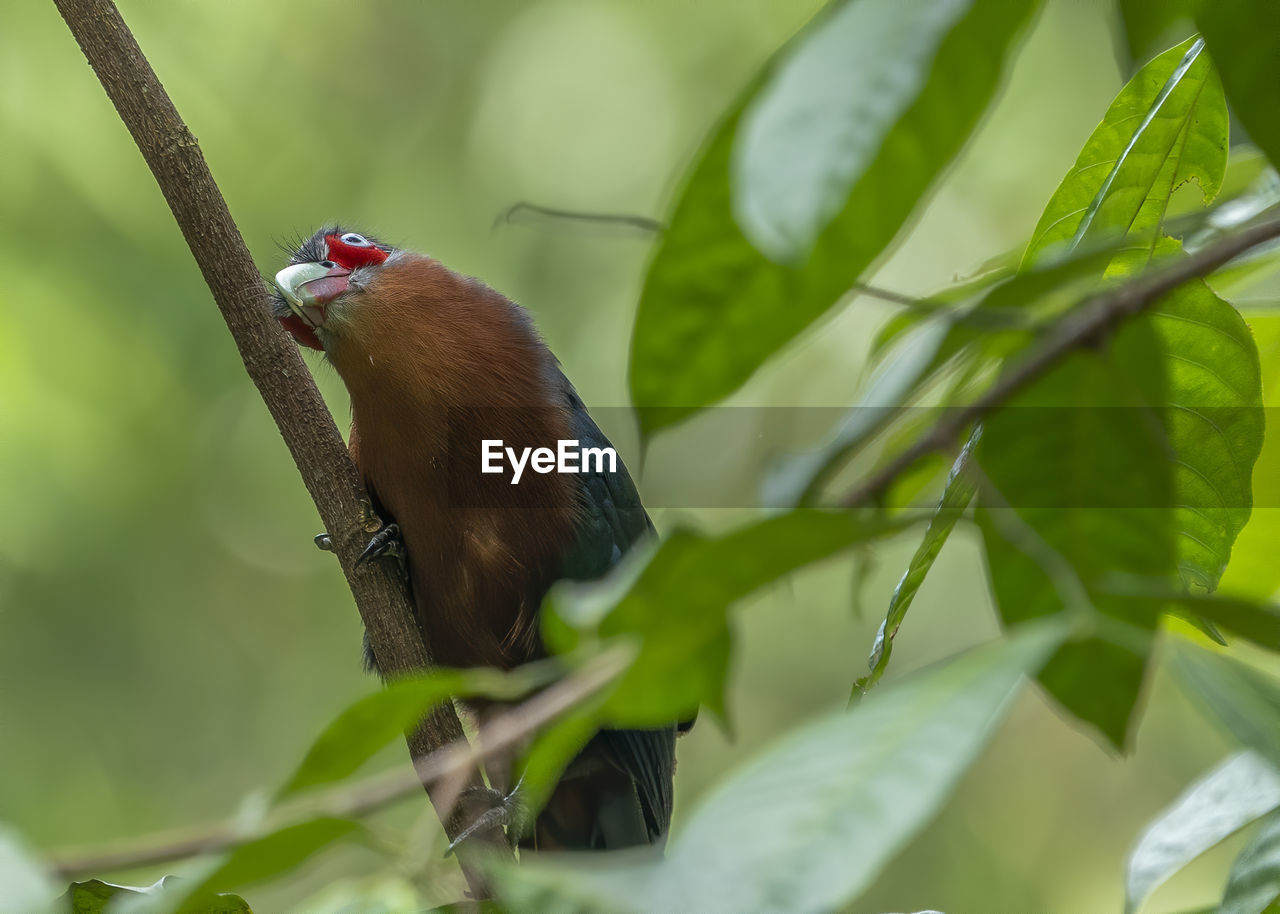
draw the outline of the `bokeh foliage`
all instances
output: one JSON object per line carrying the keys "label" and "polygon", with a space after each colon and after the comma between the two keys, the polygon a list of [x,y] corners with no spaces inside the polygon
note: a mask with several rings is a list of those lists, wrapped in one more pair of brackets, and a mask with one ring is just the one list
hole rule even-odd
{"label": "bokeh foliage", "polygon": [[[1275,204],[1274,62],[1247,5],[1187,4],[1151,20],[1137,4],[853,0],[830,4],[543,3],[381,4],[332,20],[294,4],[123,9],[201,143],[266,273],[279,260],[270,242],[335,216],[480,275],[528,305],[590,404],[636,404],[648,494],[679,473],[717,469],[679,459],[709,405],[855,404],[874,382],[922,410],[847,434],[816,463],[724,441],[733,471],[790,466],[789,493],[837,493],[917,434],[938,404],[968,401],[1084,295],[1171,260],[1232,230]],[[1211,719],[1271,769],[1277,704],[1272,655],[1234,646],[1231,658],[1159,610],[1173,608],[1204,632],[1276,648],[1273,595],[1277,452],[1261,428],[1280,345],[1272,250],[1244,267],[1186,285],[1096,349],[1075,353],[1023,394],[1025,407],[988,416],[969,468],[928,461],[883,499],[889,513],[658,511],[666,541],[592,594],[558,592],[546,633],[573,670],[593,651],[620,649],[633,660],[616,685],[533,749],[544,780],[593,723],[668,720],[702,702],[717,712],[682,742],[676,831],[665,860],[527,865],[496,873],[501,900],[516,907],[707,907],[1104,909],[1126,897],[1120,861],[1148,817],[1173,798],[1224,753]],[[313,515],[142,166],[52,12],[32,5],[11,16],[0,40],[9,77],[0,90],[8,289],[0,303],[1,506],[12,531],[0,544],[1,817],[25,836],[0,839],[0,864],[17,910],[45,891],[36,848],[93,842],[230,813],[257,829],[270,802],[353,774],[425,707],[450,691],[520,695],[552,671],[513,680],[455,673],[373,694],[358,670],[358,627],[336,570],[308,545]],[[111,905],[209,909],[211,891],[243,890],[255,905],[404,910],[460,897],[431,815],[405,805],[363,823],[323,816],[288,823],[147,893],[118,891]],[[1218,900],[1224,879],[1231,911],[1275,898],[1275,822],[1268,819],[1236,861],[1177,875],[1151,905],[1175,909]],[[1132,852],[1127,900],[1135,906],[1187,861],[1274,808],[1253,802],[1221,826],[1163,816]],[[492,216],[519,199],[598,210],[670,212],[670,226],[648,260],[645,239],[550,224],[492,227]],[[895,659],[876,638],[869,695],[852,713],[837,709],[863,666],[883,604]],[[846,293],[859,277],[930,300],[906,310]],[[1164,642],[1200,716],[1150,669],[1153,648]],[[846,556],[857,545],[857,590],[875,611],[850,613]],[[927,532],[903,504],[947,492]],[[876,328],[893,319],[917,340],[909,353]],[[1053,702],[1018,685],[1054,654],[1040,675]],[[1084,407],[1090,427],[1055,420],[1063,407]],[[85,882],[84,911],[115,891]],[[957,518],[976,490],[978,533]],[[1012,636],[965,653],[995,633],[993,607]],[[336,411],[345,409],[338,384],[318,370]],[[971,283],[951,281],[1008,249]],[[1244,129],[1229,151],[1228,103]],[[639,467],[629,430],[609,428]],[[1215,194],[1237,205],[1203,214]]]}

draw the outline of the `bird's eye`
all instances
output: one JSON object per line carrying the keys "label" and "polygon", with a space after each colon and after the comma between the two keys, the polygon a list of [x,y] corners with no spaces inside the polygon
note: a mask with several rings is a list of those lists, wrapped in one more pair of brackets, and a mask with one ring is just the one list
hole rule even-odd
{"label": "bird's eye", "polygon": [[344,244],[359,247],[368,247],[372,245],[367,239],[358,233],[349,232],[342,235],[339,240]]}

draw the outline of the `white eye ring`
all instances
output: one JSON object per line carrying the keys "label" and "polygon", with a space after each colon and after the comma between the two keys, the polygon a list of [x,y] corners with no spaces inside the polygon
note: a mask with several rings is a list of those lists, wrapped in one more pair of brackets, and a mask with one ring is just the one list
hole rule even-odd
{"label": "white eye ring", "polygon": [[357,233],[349,232],[342,235],[339,240],[344,244],[359,247],[370,247],[371,243],[364,237]]}

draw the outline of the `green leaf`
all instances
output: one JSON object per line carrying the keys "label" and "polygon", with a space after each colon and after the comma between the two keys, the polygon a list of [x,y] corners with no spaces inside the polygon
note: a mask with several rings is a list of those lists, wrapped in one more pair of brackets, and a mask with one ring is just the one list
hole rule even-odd
{"label": "green leaf", "polygon": [[1220,85],[1201,41],[1194,38],[1162,54],[1143,67],[1120,92],[1051,199],[1035,229],[1023,261],[1025,267],[1058,247],[1074,248],[1087,239],[1118,231],[1144,234],[1154,239],[1172,191],[1190,179],[1197,180],[1207,201],[1220,187],[1227,156],[1227,115]]}
{"label": "green leaf", "polygon": [[[990,419],[978,459],[996,488],[978,513],[1000,612],[1009,623],[1055,612],[1063,605],[1050,576],[995,528],[988,510],[1011,504],[1030,535],[1068,563],[1083,582],[1096,609],[1125,628],[1123,643],[1110,634],[1067,646],[1041,673],[1046,688],[1074,715],[1098,728],[1114,746],[1124,747],[1142,682],[1156,615],[1118,595],[1098,591],[1103,580],[1125,575],[1182,582],[1205,591],[1215,588],[1251,507],[1250,478],[1263,438],[1257,353],[1242,319],[1199,280],[1182,286],[1146,314],[1123,327],[1100,353],[1075,353]],[[1220,189],[1227,162],[1227,120],[1222,91],[1200,41],[1192,40],[1155,58],[1123,88],[1048,205],[1024,257],[1024,270],[1060,252],[1128,232],[1131,247],[1113,258],[1106,273],[1111,282],[1143,269],[1152,258],[1183,256],[1177,244],[1162,237],[1170,197],[1180,185],[1195,179],[1207,201]]]}
{"label": "green leaf", "polygon": [[517,698],[548,679],[552,669],[546,666],[528,666],[509,674],[491,670],[436,670],[425,676],[403,679],[391,683],[381,690],[358,700],[342,711],[318,736],[297,769],[277,795],[277,800],[307,788],[343,779],[353,773],[381,749],[418,724],[431,709],[455,696],[482,695],[505,699]]}
{"label": "green leaf", "polygon": [[1273,812],[1262,823],[1259,829],[1234,862],[1231,868],[1219,914],[1260,914],[1280,897],[1280,813]]}
{"label": "green leaf", "polygon": [[[963,145],[1000,84],[1008,49],[1037,4],[1031,0],[947,1],[857,0],[838,5],[781,52],[776,65],[726,117],[692,170],[649,271],[638,308],[630,363],[630,389],[646,437],[731,394],[770,356],[828,310],[893,239],[932,182]],[[779,187],[807,186],[808,211],[795,224],[817,232],[809,256],[785,266],[760,254],[734,219],[735,201],[748,191],[738,176],[742,161],[749,161],[752,180],[765,177]],[[761,175],[761,163],[777,162],[792,135],[805,154],[781,163],[777,174]],[[869,119],[865,130],[855,114],[880,103],[891,107],[891,116]],[[927,77],[918,83],[901,75],[902,59],[910,59]],[[778,113],[793,100],[804,134]],[[854,48],[884,49],[863,62]],[[901,23],[930,22],[932,27],[914,33]],[[894,74],[893,91],[871,74]],[[827,146],[810,154],[805,144],[820,141]]]}
{"label": "green leaf", "polygon": [[1193,647],[1182,641],[1175,641],[1170,646],[1169,666],[1189,696],[1209,713],[1211,719],[1224,728],[1243,744],[1257,751],[1276,767],[1280,769],[1280,682],[1221,654]]}
{"label": "green leaf", "polygon": [[1266,153],[1272,164],[1280,168],[1280,118],[1276,118],[1276,87],[1280,85],[1280,56],[1276,52],[1276,36],[1280,34],[1280,5],[1268,0],[1198,0],[1195,5],[1194,17],[1221,72],[1234,112],[1257,145]]}
{"label": "green leaf", "polygon": [[804,263],[823,231],[840,213],[859,178],[872,165],[886,137],[923,91],[940,44],[968,11],[969,3],[926,0],[858,0],[837,6],[790,50],[784,52],[769,79],[747,106],[736,137],[731,161],[734,211],[740,228],[757,249],[779,263]]}
{"label": "green leaf", "polygon": [[539,732],[518,767],[521,774],[521,788],[519,792],[520,814],[528,819],[535,816],[545,806],[566,768],[600,728],[598,722],[602,700],[598,697],[584,702],[551,723]]}
{"label": "green leaf", "polygon": [[1190,862],[1226,838],[1280,806],[1280,773],[1262,757],[1250,750],[1234,755],[1187,788],[1173,804],[1148,825],[1129,854],[1126,873],[1126,912],[1136,911],[1157,887]]}
{"label": "green leaf", "polygon": [[895,636],[920,587],[953,529],[974,495],[975,486],[964,470],[972,450],[980,438],[982,430],[976,429],[951,467],[940,502],[915,553],[892,595],[886,616],[877,633],[868,662],[870,673],[856,680],[854,698],[864,694],[880,680],[889,662]]}
{"label": "green leaf", "polygon": [[1249,518],[1252,506],[1252,471],[1261,451],[1264,435],[1260,361],[1252,335],[1238,312],[1211,292],[1206,283],[1195,279],[1161,300],[1148,317],[1167,354],[1166,373],[1170,408],[1162,416],[1174,459],[1176,504],[1174,522],[1178,531],[1178,570],[1186,586],[1210,592],[1216,588],[1227,566],[1233,544]]}
{"label": "green leaf", "polygon": [[[1008,625],[1059,612],[1064,603],[1052,577],[1028,549],[1010,540],[993,512],[1012,504],[1025,538],[1034,538],[1067,562],[1086,585],[1124,573],[1154,579],[1171,576],[1177,566],[1172,519],[1173,474],[1159,425],[1144,414],[1142,405],[1163,400],[1161,392],[1142,390],[1162,381],[1161,353],[1148,327],[1134,323],[1120,330],[1107,353],[1075,353],[1000,411],[988,416],[976,457],[995,492],[980,491],[977,520],[984,539],[993,589],[1000,614]],[[1072,714],[1097,727],[1113,745],[1124,746],[1131,711],[1141,687],[1150,640],[1148,633],[1138,644],[1119,645],[1099,637],[1067,645],[1041,672],[1041,682]],[[1115,596],[1099,595],[1092,602],[1099,611],[1135,626],[1148,621]],[[1109,408],[1120,397],[1128,399],[1124,409]]]}
{"label": "green leaf", "polygon": [[558,584],[543,612],[544,639],[553,650],[565,654],[590,637],[634,643],[638,654],[600,711],[609,723],[619,726],[660,726],[693,713],[701,702],[724,717],[724,688],[731,642],[726,614],[731,604],[771,581],[848,547],[901,530],[904,523],[859,514],[802,509],[753,523],[717,537],[676,529],[653,551],[631,557],[600,585]]}
{"label": "green leaf", "polygon": [[865,890],[900,849],[931,820],[992,733],[1024,675],[1034,670],[1065,635],[1064,626],[1043,623],[886,686],[850,712],[830,714],[796,730],[720,783],[690,815],[684,828],[671,838],[665,856],[644,853],[625,861],[575,858],[499,867],[494,874],[501,899],[518,910],[686,910],[691,911],[834,910]]}
{"label": "green leaf", "polygon": [[362,826],[353,821],[324,817],[286,827],[235,848],[213,872],[190,888],[183,885],[173,898],[173,909],[181,914],[194,914],[208,910],[211,896],[220,888],[259,882],[290,871],[327,846],[360,830]]}

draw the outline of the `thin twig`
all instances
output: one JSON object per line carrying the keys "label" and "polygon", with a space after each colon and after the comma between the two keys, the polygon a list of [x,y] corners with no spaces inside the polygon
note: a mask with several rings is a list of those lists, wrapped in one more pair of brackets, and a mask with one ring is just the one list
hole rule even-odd
{"label": "thin twig", "polygon": [[1161,269],[1099,294],[1067,313],[1021,361],[1015,363],[982,395],[968,405],[951,410],[929,430],[841,499],[843,506],[852,507],[868,504],[884,492],[920,458],[954,447],[962,433],[977,420],[1006,403],[1076,349],[1091,345],[1117,324],[1136,315],[1185,282],[1205,276],[1241,254],[1280,235],[1280,218],[1258,223]]}
{"label": "thin twig", "polygon": [[[272,415],[325,524],[363,620],[381,672],[388,677],[430,668],[431,656],[417,624],[404,587],[395,574],[377,562],[357,572],[352,565],[377,523],[357,470],[297,348],[271,317],[265,287],[199,148],[111,0],[53,0],[154,175],[224,317],[249,374]],[[463,732],[452,705],[441,705],[407,741],[415,759],[462,738]],[[467,823],[445,820],[446,832],[457,835]],[[477,873],[467,873],[474,893],[483,889]],[[500,834],[490,838],[501,845]]]}
{"label": "thin twig", "polygon": [[645,216],[635,214],[580,211],[551,207],[520,200],[503,211],[495,218],[494,229],[503,224],[515,224],[519,215],[526,213],[549,219],[618,226],[634,229],[647,234],[659,234],[665,231],[665,226],[661,221]]}
{"label": "thin twig", "polygon": [[423,785],[444,782],[477,768],[483,761],[520,744],[540,728],[613,683],[629,664],[630,654],[615,650],[591,659],[582,669],[550,686],[520,704],[493,716],[470,743],[461,738],[415,761],[415,770],[395,769],[369,778],[322,790],[283,805],[256,828],[246,829],[234,822],[215,822],[147,836],[105,849],[68,849],[48,855],[56,874],[64,877],[135,868],[229,850],[284,828],[320,817],[359,818],[372,814],[421,789]]}

